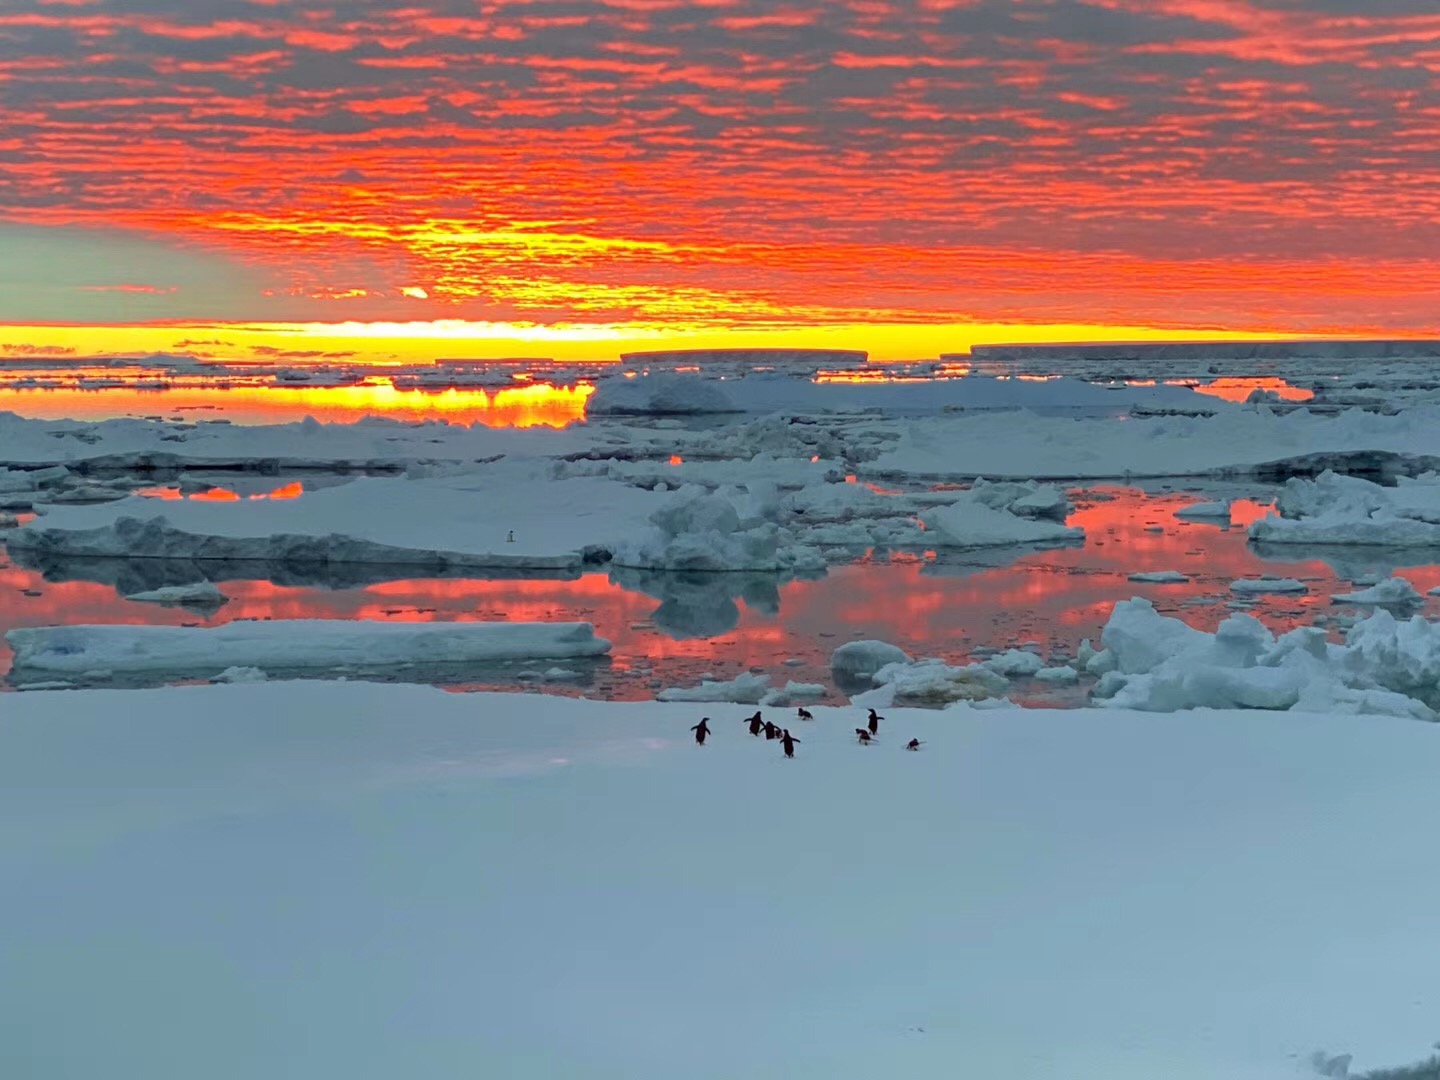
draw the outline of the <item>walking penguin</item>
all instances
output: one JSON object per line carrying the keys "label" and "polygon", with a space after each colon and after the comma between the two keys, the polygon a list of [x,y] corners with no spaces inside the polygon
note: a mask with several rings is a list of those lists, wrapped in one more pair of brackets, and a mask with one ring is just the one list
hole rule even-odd
{"label": "walking penguin", "polygon": [[918,751],[923,743],[917,738],[913,738],[906,744],[905,749],[909,751]]}
{"label": "walking penguin", "polygon": [[883,717],[879,716],[874,708],[868,709],[868,731],[871,736],[877,735],[879,722]]}
{"label": "walking penguin", "polygon": [[708,726],[709,718],[705,716],[701,722],[690,729],[695,732],[695,740],[697,745],[703,746],[707,738],[711,732]]}
{"label": "walking penguin", "polygon": [[801,721],[812,721],[814,718],[812,713],[807,709],[803,707],[797,707],[797,718]]}
{"label": "walking penguin", "polygon": [[872,741],[872,735],[866,728],[856,728],[855,731],[860,745],[870,745]]}
{"label": "walking penguin", "polygon": [[802,740],[795,739],[787,729],[783,729],[782,734],[783,751],[786,758],[794,758],[794,745]]}
{"label": "walking penguin", "polygon": [[749,733],[753,736],[760,736],[762,728],[762,716],[761,712],[757,710],[755,714],[744,721],[748,726]]}
{"label": "walking penguin", "polygon": [[764,734],[767,741],[771,741],[780,737],[780,733],[781,729],[771,722],[767,720],[763,726]]}

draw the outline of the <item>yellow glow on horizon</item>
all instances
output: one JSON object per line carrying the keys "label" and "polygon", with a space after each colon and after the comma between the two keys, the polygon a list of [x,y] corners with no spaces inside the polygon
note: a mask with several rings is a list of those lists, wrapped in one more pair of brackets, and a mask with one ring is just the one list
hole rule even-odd
{"label": "yellow glow on horizon", "polygon": [[1298,340],[1313,336],[1272,331],[1201,329],[1093,324],[952,323],[948,324],[854,324],[749,330],[721,330],[647,324],[527,324],[454,320],[406,322],[272,323],[181,323],[91,326],[68,324],[0,325],[0,359],[15,363],[48,350],[79,356],[191,353],[203,358],[288,365],[333,364],[429,363],[442,358],[496,359],[517,356],[547,356],[558,361],[614,362],[624,352],[661,349],[808,348],[867,350],[872,361],[924,360],[986,344],[1063,344],[1131,342]]}

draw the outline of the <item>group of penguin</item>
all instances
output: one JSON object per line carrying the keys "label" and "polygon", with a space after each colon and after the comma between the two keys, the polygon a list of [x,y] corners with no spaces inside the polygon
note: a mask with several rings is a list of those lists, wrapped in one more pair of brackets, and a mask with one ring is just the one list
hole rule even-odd
{"label": "group of penguin", "polygon": [[[750,735],[757,737],[763,735],[767,741],[780,740],[785,758],[794,758],[794,746],[802,741],[793,736],[787,728],[783,728],[763,718],[761,710],[742,721],[747,725]],[[879,722],[885,718],[877,714],[875,708],[869,708],[867,726],[854,729],[859,745],[872,745],[878,735]],[[703,746],[711,732],[709,718],[705,717],[690,729],[694,732],[696,745]],[[801,721],[814,721],[813,713],[800,706],[797,710],[797,719]],[[912,738],[905,746],[906,751],[918,751],[923,744],[920,739]]]}

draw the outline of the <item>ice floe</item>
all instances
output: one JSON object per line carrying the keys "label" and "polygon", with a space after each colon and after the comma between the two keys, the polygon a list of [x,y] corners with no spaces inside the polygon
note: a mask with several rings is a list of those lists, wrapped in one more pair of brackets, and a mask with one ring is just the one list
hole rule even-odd
{"label": "ice floe", "polygon": [[704,680],[696,687],[671,687],[660,690],[656,696],[658,701],[669,702],[724,703],[759,704],[770,691],[770,675],[744,672],[729,680]]}
{"label": "ice floe", "polygon": [[1332,602],[1340,604],[1405,606],[1422,604],[1425,599],[1407,579],[1393,577],[1364,589],[1349,593],[1331,595]]}
{"label": "ice floe", "polygon": [[1172,570],[1162,570],[1160,571],[1152,571],[1138,572],[1128,575],[1128,580],[1137,583],[1160,584],[1176,584],[1187,583],[1191,580],[1189,576],[1181,572]]}
{"label": "ice floe", "polygon": [[1229,520],[1231,515],[1232,503],[1228,501],[1197,502],[1178,509],[1174,513],[1176,517],[1202,519],[1208,520],[1217,519]]}
{"label": "ice floe", "polygon": [[187,605],[207,607],[217,607],[226,604],[229,598],[223,594],[217,586],[207,581],[187,585],[169,586],[129,594],[124,598],[131,601],[158,603],[164,605]]}
{"label": "ice floe", "polygon": [[1309,588],[1302,582],[1293,578],[1262,577],[1254,579],[1243,579],[1232,582],[1229,589],[1233,592],[1242,595],[1287,594],[1295,594],[1307,592]]}
{"label": "ice floe", "polygon": [[161,626],[79,625],[11,629],[5,639],[15,653],[12,679],[31,682],[37,674],[106,678],[127,676],[206,677],[233,667],[254,667],[270,672],[327,672],[347,669],[376,670],[418,665],[463,666],[514,660],[601,657],[610,650],[610,642],[597,637],[590,623],[453,622],[429,623],[328,620],[237,621],[211,628]]}

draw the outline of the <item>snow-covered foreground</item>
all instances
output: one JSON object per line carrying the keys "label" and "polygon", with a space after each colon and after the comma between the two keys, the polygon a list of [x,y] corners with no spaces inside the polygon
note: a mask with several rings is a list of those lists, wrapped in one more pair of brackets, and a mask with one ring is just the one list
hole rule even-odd
{"label": "snow-covered foreground", "polygon": [[[0,980],[0,1076],[247,1080],[260,1076],[380,1078],[921,1078],[1267,1080],[1295,1077],[1312,1050],[1356,1053],[1356,1068],[1413,1058],[1435,1035],[1433,962],[1423,944],[1440,935],[1429,864],[1440,746],[1434,726],[1382,718],[1219,712],[1179,716],[963,710],[889,713],[875,747],[854,744],[855,711],[816,709],[792,761],[741,726],[742,706],[604,704],[529,696],[449,695],[423,688],[300,683],[25,695],[7,700],[0,726],[0,915],[8,939]],[[703,749],[689,739],[703,708],[717,733]]]}

